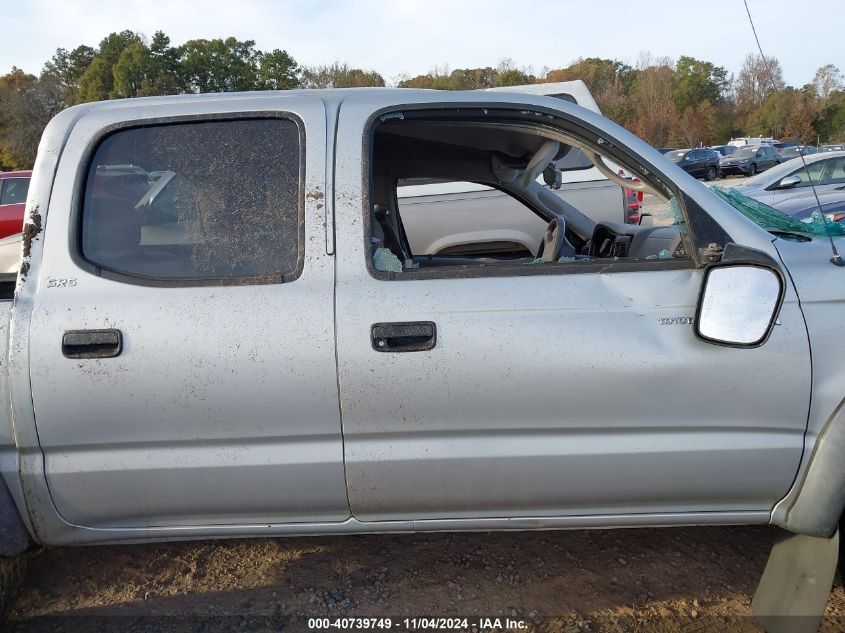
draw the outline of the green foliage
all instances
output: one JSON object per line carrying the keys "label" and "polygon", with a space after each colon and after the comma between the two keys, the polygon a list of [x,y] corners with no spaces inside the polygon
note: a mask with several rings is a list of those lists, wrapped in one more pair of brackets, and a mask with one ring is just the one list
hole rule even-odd
{"label": "green foliage", "polygon": [[150,50],[144,43],[136,42],[125,48],[112,68],[113,80],[113,97],[137,97],[143,86],[151,81],[152,71],[151,55]]}
{"label": "green foliage", "polygon": [[547,82],[554,82],[569,81],[578,79],[583,80],[594,96],[617,92],[625,93],[629,91],[635,75],[631,67],[617,60],[598,58],[580,58],[567,67],[548,71],[542,81]]}
{"label": "green foliage", "polygon": [[[435,68],[427,74],[400,81],[398,87],[450,90],[468,90],[489,88],[499,85],[519,85],[512,83],[503,84],[499,82],[500,70],[489,67],[466,69],[456,69],[450,72],[445,68]],[[527,80],[520,83],[529,83]]]}
{"label": "green foliage", "polygon": [[840,90],[831,93],[828,98],[816,122],[816,130],[822,142],[828,142],[841,141],[845,140],[845,91]]}
{"label": "green foliage", "polygon": [[60,86],[64,93],[64,101],[68,106],[76,102],[80,79],[96,56],[96,50],[88,46],[81,45],[71,51],[61,48],[57,49],[52,58],[46,62],[41,74],[41,80],[52,81]]}
{"label": "green foliage", "polygon": [[706,102],[714,105],[720,102],[729,89],[728,73],[725,68],[716,66],[709,62],[698,60],[692,57],[682,56],[677,61],[674,74],[673,98],[679,111],[683,111],[689,108],[695,108]]}
{"label": "green foliage", "polygon": [[[748,54],[735,82],[723,67],[684,55],[675,62],[642,54],[635,68],[617,60],[594,57],[576,59],[571,64],[534,74],[530,69],[518,68],[511,59],[502,59],[495,67],[457,68],[437,67],[425,74],[396,81],[400,87],[451,90],[469,90],[543,82],[584,80],[604,114],[656,146],[689,146],[722,143],[730,137],[745,134],[785,137],[805,142],[845,140],[845,78],[834,64],[823,65],[802,90],[785,86],[777,59]],[[355,68],[341,62],[302,68],[286,50],[259,51],[252,40],[222,39],[195,39],[175,47],[161,30],[149,38],[128,30],[106,36],[96,49],[83,45],[70,50],[58,48],[37,78],[17,69],[0,78],[0,169],[31,167],[40,134],[50,118],[65,107],[81,102],[138,96],[273,89],[385,86],[385,78],[374,69]]]}
{"label": "green foliage", "polygon": [[62,85],[53,78],[37,79],[14,67],[10,73],[0,78],[0,170],[29,168],[33,165],[37,148],[42,131],[52,117],[64,108],[64,90]]}
{"label": "green foliage", "polygon": [[77,95],[78,100],[82,102],[96,101],[121,96],[119,92],[115,92],[115,79],[113,70],[123,54],[128,48],[144,44],[141,35],[128,30],[118,33],[112,33],[101,41],[96,54],[80,77]]}
{"label": "green foliage", "polygon": [[299,75],[299,67],[296,61],[284,50],[275,49],[271,52],[260,54],[259,61],[257,89],[270,89],[275,90],[297,88],[300,84]]}
{"label": "green foliage", "polygon": [[525,84],[532,83],[530,76],[526,73],[517,69],[509,69],[498,74],[495,80],[495,86],[498,87],[522,85]]}
{"label": "green foliage", "polygon": [[302,86],[306,88],[339,88],[362,87],[381,87],[385,85],[383,77],[374,70],[367,71],[356,68],[351,68],[346,64],[335,61],[333,64],[313,67],[306,67],[302,73]]}
{"label": "green foliage", "polygon": [[256,86],[258,81],[258,70],[257,63],[261,53],[255,49],[255,42],[251,40],[241,41],[231,37],[224,39],[198,39],[188,41],[183,47],[181,66],[189,91],[199,93],[239,91],[253,90]]}

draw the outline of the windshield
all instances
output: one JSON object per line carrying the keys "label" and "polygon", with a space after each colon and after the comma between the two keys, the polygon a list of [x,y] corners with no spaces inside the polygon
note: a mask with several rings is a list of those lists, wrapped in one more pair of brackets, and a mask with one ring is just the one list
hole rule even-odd
{"label": "windshield", "polygon": [[757,147],[744,147],[737,150],[732,156],[735,157],[749,157],[754,155],[758,149]]}
{"label": "windshield", "polygon": [[688,152],[685,150],[679,150],[677,151],[671,151],[665,154],[669,159],[676,163],[680,162]]}
{"label": "windshield", "polygon": [[782,157],[787,158],[797,157],[799,153],[799,147],[788,147],[781,149],[780,153]]}

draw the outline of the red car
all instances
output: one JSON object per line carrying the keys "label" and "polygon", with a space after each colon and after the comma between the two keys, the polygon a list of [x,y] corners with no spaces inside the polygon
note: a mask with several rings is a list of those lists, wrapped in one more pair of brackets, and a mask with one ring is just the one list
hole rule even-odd
{"label": "red car", "polygon": [[0,239],[21,232],[22,228],[27,194],[32,173],[31,171],[16,171],[12,172],[0,172]]}

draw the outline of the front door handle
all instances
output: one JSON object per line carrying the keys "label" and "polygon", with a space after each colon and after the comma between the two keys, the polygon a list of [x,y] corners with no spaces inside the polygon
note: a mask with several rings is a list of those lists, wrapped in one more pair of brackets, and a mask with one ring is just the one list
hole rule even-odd
{"label": "front door handle", "polygon": [[431,350],[436,345],[436,327],[435,323],[427,321],[417,322],[385,323],[379,323],[371,325],[371,336],[373,349],[379,352],[410,352]]}
{"label": "front door handle", "polygon": [[104,329],[100,330],[74,330],[65,332],[62,339],[62,352],[65,357],[75,359],[90,359],[111,358],[119,356],[122,351],[122,334],[120,330],[114,329]]}

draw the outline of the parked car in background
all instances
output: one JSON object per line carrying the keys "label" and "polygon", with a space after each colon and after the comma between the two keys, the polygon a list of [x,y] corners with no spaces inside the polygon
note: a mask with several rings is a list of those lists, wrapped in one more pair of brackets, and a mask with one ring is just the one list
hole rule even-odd
{"label": "parked car in background", "polygon": [[824,144],[819,147],[819,152],[823,152],[845,151],[845,144]]}
{"label": "parked car in background", "polygon": [[800,144],[795,141],[787,140],[781,141],[776,141],[772,144],[776,149],[781,150],[786,148],[798,146]]}
{"label": "parked car in background", "polygon": [[799,154],[805,156],[817,153],[818,149],[814,146],[808,145],[797,145],[783,148],[779,150],[780,155],[783,161],[786,161],[799,156]]}
{"label": "parked car in background", "polygon": [[739,137],[735,139],[731,139],[728,144],[735,147],[758,146],[767,145],[772,147],[776,141],[770,137]]}
{"label": "parked car in background", "polygon": [[709,181],[715,180],[719,174],[719,153],[709,148],[696,148],[694,149],[681,149],[668,152],[665,156],[684,170],[691,175]]}
{"label": "parked car in background", "polygon": [[742,193],[775,207],[781,201],[807,193],[812,181],[818,191],[823,192],[845,186],[845,152],[819,153],[809,156],[794,158],[768,171],[746,181],[736,187]]}
{"label": "parked car in background", "polygon": [[759,172],[764,171],[780,163],[781,159],[773,146],[756,146],[740,147],[733,155],[724,157],[720,160],[719,167],[722,175],[733,174],[739,174],[753,176]]}
{"label": "parked car in background", "polygon": [[845,189],[834,189],[825,191],[817,192],[818,200],[812,191],[806,191],[800,195],[782,201],[771,206],[789,215],[803,220],[809,219],[820,210],[830,221],[841,223],[845,223]]}
{"label": "parked car in background", "polygon": [[15,171],[11,172],[0,172],[0,239],[21,232],[27,194],[32,173],[31,171]]}
{"label": "parked car in background", "polygon": [[656,148],[660,153],[665,155],[669,152],[674,151],[676,151],[680,148],[675,148],[663,147],[661,148]]}
{"label": "parked car in background", "polygon": [[0,274],[7,273],[16,273],[20,267],[21,251],[22,233],[19,232],[10,236],[0,239]]}
{"label": "parked car in background", "polygon": [[729,145],[718,145],[714,146],[710,146],[710,150],[711,148],[722,156],[727,156],[732,154],[736,151],[737,147]]}

